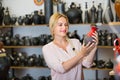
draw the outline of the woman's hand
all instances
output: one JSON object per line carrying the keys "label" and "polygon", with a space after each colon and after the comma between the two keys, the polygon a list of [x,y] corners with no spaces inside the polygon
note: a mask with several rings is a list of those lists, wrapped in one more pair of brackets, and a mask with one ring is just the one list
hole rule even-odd
{"label": "woman's hand", "polygon": [[85,43],[83,43],[81,48],[80,53],[82,56],[86,56],[95,46],[95,43],[88,42],[85,46]]}
{"label": "woman's hand", "polygon": [[84,56],[88,54],[92,49],[93,51],[93,48],[97,47],[98,43],[98,33],[96,32],[92,34],[94,35],[92,36],[93,38],[93,42],[91,43],[92,42],[88,42],[85,46],[85,43],[83,43],[81,48],[80,53]]}

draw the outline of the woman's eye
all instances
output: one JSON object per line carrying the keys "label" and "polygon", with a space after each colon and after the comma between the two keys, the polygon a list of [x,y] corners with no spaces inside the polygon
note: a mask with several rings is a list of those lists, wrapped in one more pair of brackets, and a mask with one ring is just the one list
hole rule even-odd
{"label": "woman's eye", "polygon": [[56,25],[61,26],[62,26],[62,23],[59,23]]}
{"label": "woman's eye", "polygon": [[62,23],[58,24],[58,26],[68,26],[68,24],[65,24]]}
{"label": "woman's eye", "polygon": [[65,24],[65,26],[68,26],[68,24]]}

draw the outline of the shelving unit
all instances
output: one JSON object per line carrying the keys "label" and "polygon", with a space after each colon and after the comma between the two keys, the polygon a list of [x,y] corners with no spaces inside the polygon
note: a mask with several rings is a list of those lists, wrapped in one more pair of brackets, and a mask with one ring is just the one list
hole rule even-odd
{"label": "shelving unit", "polygon": [[[14,30],[14,28],[20,28],[24,29],[25,28],[30,28],[28,29],[35,27],[33,28],[38,28],[47,27],[48,29],[48,24],[44,24],[40,25],[12,25],[0,26],[0,30],[2,28],[12,28],[10,29]],[[4,46],[4,48],[9,49],[13,49],[11,50],[16,49],[20,49],[35,48],[42,48],[42,46],[41,45],[35,46],[14,46],[10,45],[12,46]],[[36,66],[29,67],[27,66],[24,67],[20,66],[11,66],[10,68],[15,70],[18,69],[50,69],[47,67],[45,67],[39,66],[40,67]],[[99,76],[98,71],[101,70],[107,70],[111,71],[113,69],[101,68],[103,69],[97,68],[91,68],[87,69],[89,68],[84,68],[84,70],[95,70],[96,72],[96,80],[98,79],[98,74]],[[72,28],[71,31],[75,28],[78,27],[77,29],[80,28],[84,28],[84,26],[88,26],[91,24],[70,24],[70,28]],[[98,49],[112,49],[115,47],[113,46],[98,46]],[[109,24],[103,24],[98,27],[101,27],[102,30],[103,26],[105,26],[103,27],[109,26],[115,23],[111,23]],[[114,24],[118,26],[120,23],[116,24],[116,23]],[[15,34],[15,33],[16,32],[12,33]],[[98,56],[97,54],[96,56]],[[29,36],[29,33],[28,34]]]}

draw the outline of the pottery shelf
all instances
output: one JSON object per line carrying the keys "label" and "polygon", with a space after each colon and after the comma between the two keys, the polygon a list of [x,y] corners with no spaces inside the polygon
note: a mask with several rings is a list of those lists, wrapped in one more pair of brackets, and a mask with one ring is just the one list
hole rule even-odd
{"label": "pottery shelf", "polygon": [[84,68],[82,69],[89,70],[111,70],[113,69],[105,68]]}
{"label": "pottery shelf", "polygon": [[[16,33],[20,33],[15,31],[19,31],[19,29],[22,31],[26,31],[27,32],[26,30],[27,30],[29,31],[28,32],[32,33],[31,35],[35,35],[33,33],[32,32],[32,27],[38,27],[34,29],[40,29],[38,28],[42,29],[41,28],[43,29],[42,32],[40,32],[41,35],[43,31],[44,32],[45,27],[48,27],[48,24],[41,24],[39,25],[6,25],[0,26],[0,30],[2,28],[6,28],[4,29],[9,28],[10,28],[12,33],[13,33],[14,36]],[[15,50],[14,49],[19,51],[19,48],[21,50],[25,48],[41,48],[44,46],[42,45],[38,45],[24,46],[16,46],[10,45],[12,46],[6,46],[6,45],[3,47],[9,50],[10,48],[11,52]],[[34,68],[41,69],[50,69],[48,67],[38,66],[12,66],[10,67],[13,71],[12,70],[13,74],[13,76],[15,71],[13,70],[20,69],[34,69],[32,68],[36,69]],[[116,23],[112,23],[112,22],[108,24],[98,24],[98,27],[99,25],[101,29],[105,27],[105,28],[114,27],[119,26],[120,24],[120,22]],[[85,70],[95,70],[96,71],[95,76],[96,76],[96,80],[98,80],[98,74],[99,76],[98,71],[101,70],[111,70],[113,69],[103,68],[98,68],[94,67],[96,68],[82,68]],[[77,25],[77,30],[79,26],[79,30],[82,26],[82,28],[88,26],[88,27],[92,24],[70,24],[70,27],[76,28]],[[113,50],[114,46],[104,46],[98,45],[98,49],[97,51],[99,50],[100,49],[109,49]],[[96,54],[96,60],[98,59],[98,54]],[[26,36],[28,34],[29,36],[29,33],[27,33],[26,32]],[[35,31],[33,32],[37,33],[40,31],[35,32]],[[44,30],[43,28],[41,27],[44,27]],[[113,25],[115,26],[110,26]],[[25,30],[24,29],[25,26]],[[31,29],[29,30],[27,29]],[[47,31],[46,32],[47,34]],[[97,53],[99,52],[96,52]]]}
{"label": "pottery shelf", "polygon": [[[42,48],[44,46],[39,45],[41,46],[4,46],[4,48]],[[98,46],[98,48],[114,48],[114,46]]]}
{"label": "pottery shelf", "polygon": [[4,46],[4,48],[41,48],[43,46]]}
{"label": "pottery shelf", "polygon": [[108,25],[120,25],[120,22],[109,22]]}
{"label": "pottery shelf", "polygon": [[26,67],[20,66],[12,66],[9,68],[14,69],[26,69],[37,68],[41,68],[50,69],[48,67],[38,66],[31,66],[33,67],[29,66],[31,67],[25,66]]}
{"label": "pottery shelf", "polygon": [[[48,67],[38,66],[31,66],[33,67],[29,66],[31,67],[25,66],[12,66],[9,68],[14,69],[28,69],[35,68],[39,68],[42,69],[40,68],[50,69]],[[105,68],[82,68],[85,70],[111,70],[113,69]]]}
{"label": "pottery shelf", "polygon": [[114,48],[114,46],[98,46],[98,48]]}
{"label": "pottery shelf", "polygon": [[48,26],[48,24],[42,24],[36,25],[32,24],[34,25],[0,25],[0,28],[4,28],[15,27],[31,27],[40,26],[40,27],[44,26]]}
{"label": "pottery shelf", "polygon": [[[38,26],[42,27],[43,26],[47,26],[48,27],[50,25],[46,24],[41,24],[37,25],[31,24],[33,25],[0,25],[0,28],[4,28],[5,26],[5,28],[10,27],[33,27]],[[117,25],[120,25],[120,22],[109,22],[108,24],[96,23],[96,25],[101,26],[106,26],[115,25],[113,26]],[[81,23],[79,24],[70,24],[70,26],[74,26],[87,25],[92,25],[90,23],[88,24]]]}

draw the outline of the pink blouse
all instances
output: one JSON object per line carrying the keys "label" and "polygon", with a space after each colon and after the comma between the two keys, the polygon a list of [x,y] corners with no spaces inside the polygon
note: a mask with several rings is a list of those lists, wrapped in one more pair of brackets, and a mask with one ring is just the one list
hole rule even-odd
{"label": "pink blouse", "polygon": [[83,63],[80,63],[74,67],[70,70],[69,71],[65,71],[65,70],[62,65],[63,62],[68,60],[76,55],[77,54],[73,51],[73,47],[74,45],[75,50],[78,51],[79,51],[81,47],[81,42],[80,44],[79,40],[75,39],[70,39],[71,43],[72,42],[73,46],[71,44],[69,43],[66,49],[67,51],[67,52],[65,51],[61,48],[56,45],[52,42],[49,43],[44,46],[43,47],[42,49],[44,58],[46,62],[46,63],[51,70],[51,74],[52,80],[81,80],[82,72],[82,65],[86,67],[90,67],[92,62],[87,61],[87,58],[84,58],[82,62]]}

